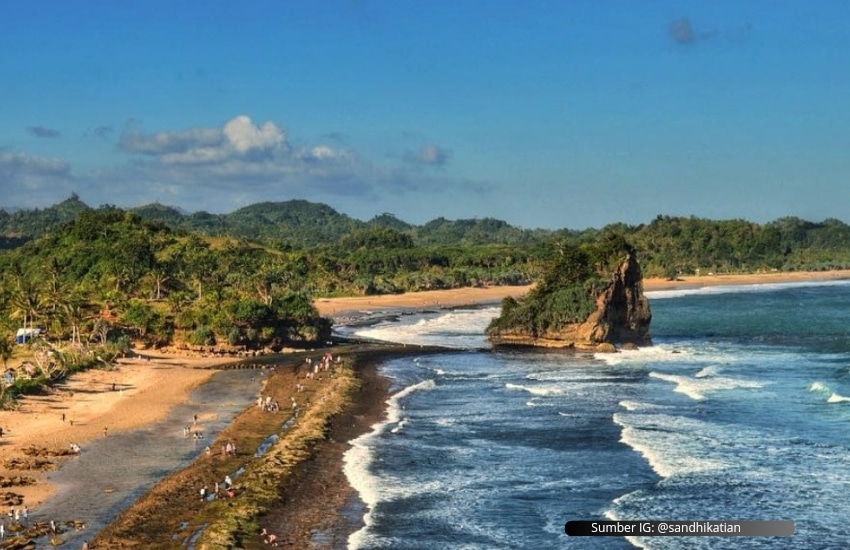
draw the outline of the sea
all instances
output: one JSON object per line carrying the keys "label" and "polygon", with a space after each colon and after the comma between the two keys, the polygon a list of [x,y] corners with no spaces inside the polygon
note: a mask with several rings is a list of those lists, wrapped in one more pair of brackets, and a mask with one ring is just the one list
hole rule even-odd
{"label": "sea", "polygon": [[[493,350],[486,341],[483,330],[499,310],[495,307],[433,311],[346,330],[358,337],[406,344],[445,346],[447,352],[393,360],[383,365],[382,373],[393,381],[387,418],[355,441],[344,457],[346,474],[363,504],[362,527],[347,539],[348,549],[553,549],[786,548],[833,549],[850,547],[850,280],[833,282],[728,286],[649,292],[653,346],[607,354],[535,350]],[[795,531],[791,537],[570,537],[564,531],[569,520],[793,520]]]}

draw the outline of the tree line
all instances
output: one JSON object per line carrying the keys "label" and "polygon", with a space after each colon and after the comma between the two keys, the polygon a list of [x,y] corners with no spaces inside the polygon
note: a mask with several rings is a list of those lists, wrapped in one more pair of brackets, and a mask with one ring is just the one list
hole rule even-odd
{"label": "tree line", "polygon": [[[21,326],[42,326],[54,337],[77,343],[139,342],[149,346],[180,342],[276,349],[286,345],[308,345],[328,338],[331,322],[318,316],[311,303],[318,297],[382,294],[488,285],[515,285],[535,282],[557,262],[563,263],[565,247],[585,247],[623,234],[637,251],[645,277],[668,277],[717,273],[838,269],[850,266],[850,227],[837,219],[816,223],[789,217],[761,225],[743,220],[710,220],[691,217],[659,216],[647,225],[613,224],[600,229],[545,231],[520,230],[494,220],[436,220],[421,227],[411,226],[386,213],[373,223],[342,223],[346,231],[313,245],[269,228],[267,237],[253,239],[211,231],[196,231],[116,207],[82,208],[72,196],[59,210],[76,212],[68,220],[0,254],[0,332],[8,336]],[[334,216],[330,208],[307,204],[264,203],[258,207],[268,219],[286,219],[290,225],[307,218]]]}

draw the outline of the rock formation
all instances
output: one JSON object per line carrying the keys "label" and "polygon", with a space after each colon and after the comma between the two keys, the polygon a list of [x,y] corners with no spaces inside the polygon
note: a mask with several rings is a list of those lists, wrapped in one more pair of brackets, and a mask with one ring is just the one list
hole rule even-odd
{"label": "rock formation", "polygon": [[[506,300],[503,304],[503,317],[507,308],[523,310],[518,314],[508,315],[508,319],[496,318],[487,331],[490,342],[497,346],[528,346],[571,349],[586,351],[614,351],[619,347],[629,347],[652,344],[649,332],[651,313],[648,301],[644,294],[640,266],[633,248],[627,245],[620,244],[626,249],[624,258],[620,249],[620,260],[606,284],[599,278],[595,284],[573,279],[568,281],[551,277],[519,302]],[[567,298],[552,299],[552,295],[564,292],[566,284],[573,290],[565,296],[574,297],[577,293],[585,292],[591,311],[584,319],[569,319],[569,315],[559,315],[548,312],[543,316],[539,315],[541,309],[561,307],[563,303],[571,304]],[[553,318],[566,319],[566,322],[552,323]],[[577,272],[587,275],[587,270]]]}

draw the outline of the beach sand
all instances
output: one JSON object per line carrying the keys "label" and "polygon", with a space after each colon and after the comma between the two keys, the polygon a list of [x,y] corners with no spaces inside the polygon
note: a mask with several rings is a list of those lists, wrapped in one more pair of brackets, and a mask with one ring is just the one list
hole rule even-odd
{"label": "beach sand", "polygon": [[[531,285],[524,286],[493,286],[478,288],[468,288],[387,295],[338,298],[325,298],[316,300],[314,304],[321,315],[344,320],[353,319],[363,316],[363,312],[399,309],[432,309],[497,304],[504,298],[510,296],[516,298],[523,296],[531,289]],[[713,275],[680,277],[674,280],[655,278],[648,278],[643,281],[645,291],[666,290],[724,285],[744,285],[850,279],[850,270],[835,270],[837,271],[746,274],[747,275]]]}
{"label": "beach sand", "polygon": [[[36,478],[35,485],[17,486],[8,489],[22,495],[30,510],[36,507],[52,494],[53,490],[42,472],[7,469],[7,460],[22,457],[25,448],[67,449],[71,441],[82,446],[95,438],[104,437],[105,427],[109,434],[141,428],[161,420],[174,405],[184,402],[192,389],[208,380],[216,372],[208,368],[228,362],[223,359],[185,357],[154,352],[147,358],[122,359],[113,370],[92,370],[73,375],[48,395],[23,397],[17,410],[0,412],[0,426],[4,431],[0,441],[0,476],[22,475]],[[314,458],[280,486],[286,488],[287,495],[276,512],[266,518],[270,526],[283,530],[292,547],[331,548],[315,540],[316,530],[327,534],[324,539],[336,543],[355,527],[340,518],[340,508],[351,505],[352,493],[342,473],[342,455],[348,447],[347,442],[366,431],[383,416],[388,385],[376,376],[376,362],[367,359],[360,371],[367,390],[359,392],[347,413],[332,428],[327,442],[315,448]],[[415,310],[496,304],[505,296],[522,297],[531,286],[474,288],[384,296],[320,299],[314,303],[321,314],[338,319],[353,319],[365,312],[393,309]],[[676,280],[644,279],[646,291],[721,285],[743,285],[850,279],[850,271],[779,273],[685,277]],[[281,387],[290,387],[289,374]],[[315,498],[315,493],[324,491],[324,498]],[[62,458],[50,458],[59,465]]]}
{"label": "beach sand", "polygon": [[[69,449],[71,442],[83,447],[93,439],[107,435],[135,429],[152,424],[164,418],[171,407],[186,400],[190,391],[210,378],[216,372],[208,369],[211,365],[225,362],[220,359],[192,358],[153,353],[139,357],[122,359],[110,370],[92,369],[72,375],[45,395],[27,396],[20,400],[18,409],[0,411],[0,425],[3,429],[3,435],[0,439],[0,475],[8,478],[21,475],[35,478],[36,484],[13,487],[14,492],[23,496],[25,504],[31,509],[36,508],[53,493],[54,488],[45,481],[44,471],[9,468],[8,461],[25,457],[24,450],[29,448],[46,449],[52,453]],[[57,468],[65,457],[50,456],[49,459]]]}

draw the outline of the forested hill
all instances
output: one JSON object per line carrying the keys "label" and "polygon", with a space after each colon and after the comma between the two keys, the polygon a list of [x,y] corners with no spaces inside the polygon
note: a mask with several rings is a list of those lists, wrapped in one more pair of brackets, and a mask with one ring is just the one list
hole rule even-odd
{"label": "forested hill", "polygon": [[[176,208],[156,203],[128,209],[148,221],[160,222],[173,229],[190,231],[209,236],[228,236],[258,241],[282,243],[292,248],[306,248],[337,242],[352,231],[378,227],[388,228],[409,234],[416,244],[509,244],[528,243],[550,235],[552,231],[539,230],[531,231],[514,227],[503,221],[491,219],[449,220],[439,218],[422,226],[414,226],[388,213],[377,216],[366,222],[349,217],[324,204],[299,199],[280,202],[263,202],[244,207],[227,214],[213,214],[206,212],[186,213]],[[75,194],[61,203],[44,209],[19,210],[9,213],[0,209],[0,239],[5,239],[5,247],[0,240],[1,248],[13,247],[51,231],[92,208],[81,201]],[[107,210],[115,207],[104,205],[99,210]]]}
{"label": "forested hill", "polygon": [[[366,282],[358,287],[373,288],[367,281],[377,276],[383,279],[433,279],[435,265],[440,269],[439,277],[445,279],[446,273],[456,273],[453,285],[476,279],[455,270],[460,266],[483,266],[492,277],[495,266],[502,266],[497,280],[521,280],[538,269],[534,265],[555,242],[573,245],[594,242],[605,233],[625,234],[638,251],[646,276],[654,276],[719,272],[740,272],[838,269],[850,266],[850,225],[832,218],[817,223],[789,216],[763,225],[743,220],[714,220],[691,217],[659,216],[645,225],[612,224],[598,229],[572,230],[521,229],[494,218],[450,220],[441,217],[419,226],[404,222],[388,212],[365,222],[339,212],[327,205],[303,200],[255,203],[227,214],[189,213],[157,203],[127,210],[143,219],[186,234],[243,239],[279,250],[300,251],[348,262]],[[0,249],[13,249],[32,239],[52,232],[85,213],[109,212],[117,208],[107,205],[93,209],[74,195],[48,209],[0,211]],[[432,283],[419,281],[413,287],[434,288]],[[411,282],[393,285],[399,289],[410,289]]]}

